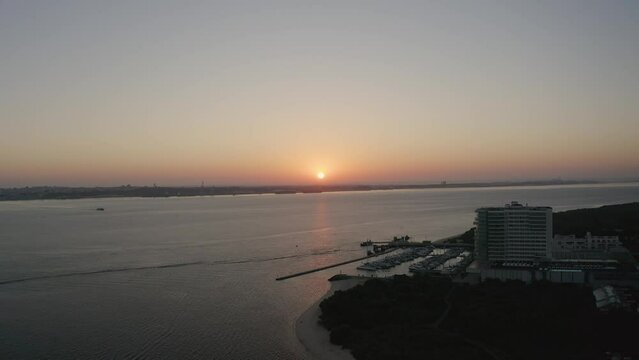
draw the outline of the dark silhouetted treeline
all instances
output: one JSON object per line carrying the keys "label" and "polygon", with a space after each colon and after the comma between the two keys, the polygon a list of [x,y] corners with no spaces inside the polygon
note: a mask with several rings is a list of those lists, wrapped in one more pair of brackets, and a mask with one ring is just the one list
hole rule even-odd
{"label": "dark silhouetted treeline", "polygon": [[392,281],[373,279],[344,292],[338,291],[319,305],[322,311],[321,322],[331,331],[330,338],[332,342],[350,349],[356,359],[489,359],[483,352],[453,336],[448,336],[430,326],[446,308],[444,298],[453,284],[448,280],[438,280],[423,276],[410,277],[397,275]]}
{"label": "dark silhouetted treeline", "polygon": [[602,313],[596,309],[591,288],[572,285],[541,282],[528,285],[517,281],[508,282],[488,281],[476,286],[461,286],[456,289],[451,299],[453,306],[442,327],[454,332],[462,333],[497,349],[515,359],[602,359],[607,351],[625,354],[637,358],[639,354],[636,337],[636,330],[639,326],[639,315],[635,312],[618,312]]}
{"label": "dark silhouetted treeline", "polygon": [[[489,352],[502,358],[527,360],[550,359],[603,359],[607,350],[639,358],[639,347],[636,342],[636,330],[639,326],[639,316],[636,312],[602,313],[595,308],[591,289],[566,284],[506,282],[489,281],[478,285],[453,285],[448,279],[421,277],[410,278],[404,276],[386,280],[370,280],[364,284],[343,292],[338,292],[321,303],[321,321],[330,331],[331,342],[350,349],[357,360],[390,359],[491,359]],[[446,308],[445,298],[453,286],[449,299],[450,309],[439,329],[431,326]]]}

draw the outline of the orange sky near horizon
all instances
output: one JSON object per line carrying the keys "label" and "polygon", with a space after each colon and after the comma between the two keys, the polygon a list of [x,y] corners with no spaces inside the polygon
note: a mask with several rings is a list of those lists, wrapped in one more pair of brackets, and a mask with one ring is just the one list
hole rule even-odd
{"label": "orange sky near horizon", "polygon": [[265,2],[168,3],[145,1],[126,4],[69,1],[57,4],[36,1],[0,3],[0,42],[4,50],[0,74],[0,187],[38,185],[199,185],[316,184],[319,170],[327,174],[322,184],[351,184],[412,183],[551,179],[639,179],[639,118],[638,23],[639,3],[627,2],[506,3],[500,6],[481,1],[407,3],[373,2],[342,2],[310,4],[295,1]]}

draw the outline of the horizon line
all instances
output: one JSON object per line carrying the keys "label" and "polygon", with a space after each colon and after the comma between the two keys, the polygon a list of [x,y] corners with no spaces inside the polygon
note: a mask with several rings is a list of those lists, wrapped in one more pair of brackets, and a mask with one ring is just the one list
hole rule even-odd
{"label": "horizon line", "polygon": [[160,184],[155,183],[147,184],[94,185],[36,185],[6,186],[0,185],[0,189],[52,188],[128,188],[230,188],[274,188],[311,187],[315,188],[320,187],[343,187],[347,186],[358,187],[422,187],[439,186],[443,187],[447,186],[482,185],[498,185],[535,184],[548,185],[597,184],[630,183],[639,182],[639,178],[605,179],[564,179],[557,178],[553,179],[508,180],[483,180],[425,182],[421,183],[417,182],[391,182],[369,183],[316,183],[284,184],[248,184],[244,183],[238,184],[230,184],[226,183],[214,184]]}

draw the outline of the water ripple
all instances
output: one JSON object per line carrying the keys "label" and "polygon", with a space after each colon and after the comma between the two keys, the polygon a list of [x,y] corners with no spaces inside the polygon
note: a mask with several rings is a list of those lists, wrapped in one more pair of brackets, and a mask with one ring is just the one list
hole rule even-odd
{"label": "water ripple", "polygon": [[275,257],[253,258],[230,260],[224,260],[208,262],[204,261],[198,261],[178,263],[146,266],[104,269],[88,271],[53,274],[5,280],[0,281],[0,285],[5,285],[40,280],[44,280],[78,276],[94,275],[98,274],[122,272],[156,269],[162,269],[182,267],[198,265],[221,265],[234,264],[257,263],[295,258],[300,258],[312,256],[324,255],[338,252],[339,250],[329,250],[327,251],[315,252],[311,253],[290,255]]}

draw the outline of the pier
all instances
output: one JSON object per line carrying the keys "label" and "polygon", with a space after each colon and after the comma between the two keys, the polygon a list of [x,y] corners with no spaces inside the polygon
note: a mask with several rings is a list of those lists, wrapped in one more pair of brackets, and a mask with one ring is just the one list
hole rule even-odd
{"label": "pier", "polygon": [[276,278],[276,281],[280,281],[300,276],[320,271],[340,266],[355,262],[360,261],[382,255],[387,254],[397,249],[393,248],[386,251],[367,256],[362,257],[342,262],[313,269],[284,276]]}
{"label": "pier", "polygon": [[320,267],[284,276],[276,278],[276,281],[280,281],[308,274],[356,262],[361,261],[389,253],[398,249],[415,248],[428,248],[451,249],[451,248],[471,250],[474,246],[472,244],[446,243],[446,241],[460,237],[463,234],[459,234],[439,239],[432,242],[412,242],[408,241],[408,237],[399,241],[396,239],[393,241],[370,241],[370,245],[379,246],[384,250],[373,254],[334,264]]}

